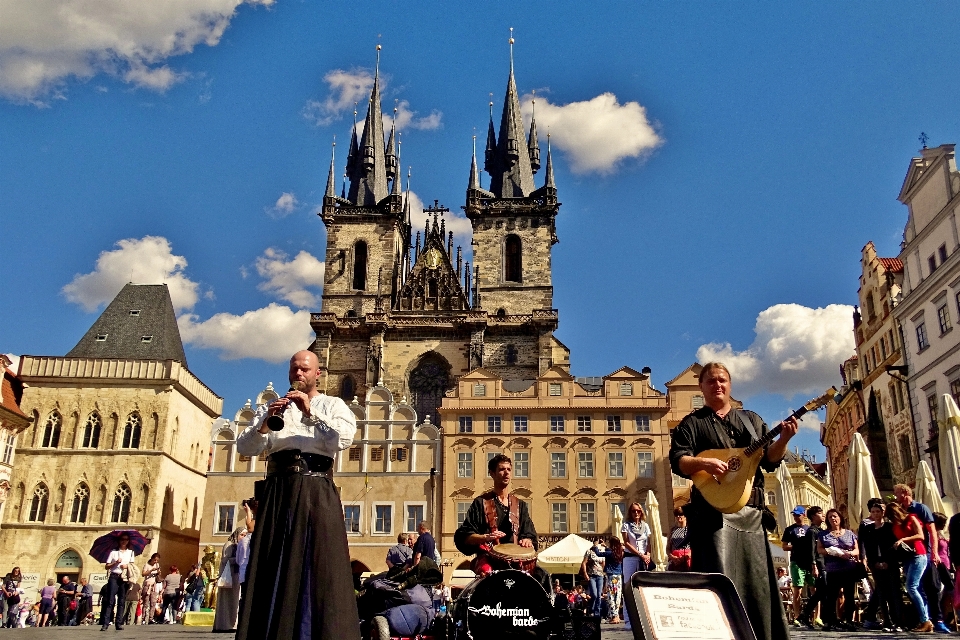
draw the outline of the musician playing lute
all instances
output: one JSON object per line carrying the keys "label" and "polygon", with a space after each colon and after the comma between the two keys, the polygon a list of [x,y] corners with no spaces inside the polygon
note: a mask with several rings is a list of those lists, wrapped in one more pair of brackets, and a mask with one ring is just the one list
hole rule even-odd
{"label": "musician playing lute", "polygon": [[[780,640],[789,636],[777,585],[772,556],[761,520],[764,503],[764,471],[775,472],[785,455],[789,441],[798,431],[798,419],[791,417],[783,422],[779,437],[766,445],[753,481],[753,489],[747,505],[733,513],[722,513],[709,504],[696,487],[691,489],[691,503],[684,509],[687,514],[693,572],[724,573],[732,580],[739,594],[758,640]],[[733,408],[730,395],[731,377],[725,365],[714,362],[705,365],[700,373],[699,386],[704,398],[704,406],[687,415],[672,432],[670,459],[673,472],[685,478],[702,471],[720,479],[728,470],[728,461],[713,457],[700,457],[701,453],[710,450],[747,447],[767,434],[769,428],[756,413]]]}

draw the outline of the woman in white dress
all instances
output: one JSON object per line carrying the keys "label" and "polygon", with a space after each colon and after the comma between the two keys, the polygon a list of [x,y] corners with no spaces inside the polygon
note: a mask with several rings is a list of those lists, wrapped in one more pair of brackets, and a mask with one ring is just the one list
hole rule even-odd
{"label": "woman in white dress", "polygon": [[[636,571],[645,571],[652,570],[652,564],[648,542],[650,531],[649,525],[645,521],[645,513],[641,504],[634,502],[628,509],[627,517],[621,529],[621,536],[624,547],[623,570],[623,580],[624,588],[629,588],[632,576]],[[631,629],[630,615],[624,615],[624,622],[627,629]]]}

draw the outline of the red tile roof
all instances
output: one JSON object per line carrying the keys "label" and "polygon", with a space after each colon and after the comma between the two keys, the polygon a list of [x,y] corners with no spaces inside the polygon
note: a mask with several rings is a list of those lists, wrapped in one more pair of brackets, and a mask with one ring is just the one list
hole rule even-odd
{"label": "red tile roof", "polygon": [[881,264],[887,271],[898,272],[903,272],[903,265],[902,261],[898,258],[882,258],[877,258]]}
{"label": "red tile roof", "polygon": [[27,417],[19,408],[19,400],[22,395],[22,386],[19,380],[7,369],[4,373],[2,383],[2,401],[3,407],[11,412],[20,416]]}

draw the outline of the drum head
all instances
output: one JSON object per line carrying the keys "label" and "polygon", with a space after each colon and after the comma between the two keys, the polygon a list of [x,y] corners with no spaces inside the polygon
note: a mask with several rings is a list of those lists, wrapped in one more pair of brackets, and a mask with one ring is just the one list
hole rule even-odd
{"label": "drum head", "polygon": [[543,587],[532,577],[518,570],[502,570],[479,578],[469,585],[457,600],[455,617],[458,628],[466,627],[467,636],[473,640],[544,640],[549,636],[552,607]]}
{"label": "drum head", "polygon": [[496,557],[511,560],[532,560],[537,558],[537,551],[532,548],[510,543],[505,543],[496,545],[490,549],[490,553]]}

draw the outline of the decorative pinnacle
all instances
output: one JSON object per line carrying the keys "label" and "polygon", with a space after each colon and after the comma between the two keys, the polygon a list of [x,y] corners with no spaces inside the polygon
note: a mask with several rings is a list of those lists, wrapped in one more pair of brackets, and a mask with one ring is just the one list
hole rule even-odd
{"label": "decorative pinnacle", "polygon": [[514,43],[513,32],[513,27],[510,27],[510,36],[509,40],[510,50],[510,64],[511,74],[513,71],[513,47]]}

